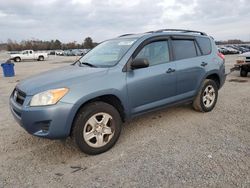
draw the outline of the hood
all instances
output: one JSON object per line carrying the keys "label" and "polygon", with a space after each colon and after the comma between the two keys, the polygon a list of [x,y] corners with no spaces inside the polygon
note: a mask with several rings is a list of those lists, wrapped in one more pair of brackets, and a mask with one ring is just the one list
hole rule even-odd
{"label": "hood", "polygon": [[77,65],[71,65],[65,67],[54,69],[28,78],[24,80],[23,80],[17,84],[17,88],[26,93],[26,95],[33,95],[37,93],[51,89],[54,89],[62,87],[66,87],[68,88],[75,83],[83,82],[105,74],[107,72],[108,68],[94,68],[85,66],[81,67]]}

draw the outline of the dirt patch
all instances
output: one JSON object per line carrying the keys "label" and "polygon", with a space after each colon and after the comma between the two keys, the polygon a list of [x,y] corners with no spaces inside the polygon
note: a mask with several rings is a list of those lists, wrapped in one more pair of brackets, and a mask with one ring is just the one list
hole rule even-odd
{"label": "dirt patch", "polygon": [[248,80],[236,79],[231,79],[227,81],[231,82],[244,83],[248,82]]}

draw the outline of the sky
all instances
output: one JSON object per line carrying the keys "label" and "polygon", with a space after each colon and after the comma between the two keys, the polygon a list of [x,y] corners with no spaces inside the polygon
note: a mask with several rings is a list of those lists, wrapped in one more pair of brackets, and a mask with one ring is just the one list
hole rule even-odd
{"label": "sky", "polygon": [[166,28],[172,28],[197,30],[206,32],[217,40],[238,39],[250,41],[250,0],[168,0],[37,0],[0,0],[0,42],[5,42],[9,39],[19,41],[23,40],[36,39],[47,40],[58,39],[64,42],[70,42],[72,41],[83,42],[84,38],[90,36],[94,41],[98,42],[121,35],[125,33],[139,33]]}

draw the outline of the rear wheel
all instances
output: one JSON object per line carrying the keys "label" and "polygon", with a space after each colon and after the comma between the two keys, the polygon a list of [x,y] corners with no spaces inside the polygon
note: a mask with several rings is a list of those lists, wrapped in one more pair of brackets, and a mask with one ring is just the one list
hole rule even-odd
{"label": "rear wheel", "polygon": [[247,77],[248,73],[248,71],[242,68],[241,68],[240,72],[240,76],[243,77]]}
{"label": "rear wheel", "polygon": [[44,57],[43,56],[39,56],[38,61],[44,61]]}
{"label": "rear wheel", "polygon": [[15,62],[20,62],[21,60],[21,58],[19,57],[17,57],[15,58],[14,59]]}
{"label": "rear wheel", "polygon": [[212,110],[215,106],[217,101],[218,95],[218,87],[215,81],[208,79],[206,79],[203,83],[201,90],[200,90],[195,99],[193,102],[193,108],[197,111],[204,112],[208,112]]}
{"label": "rear wheel", "polygon": [[94,102],[87,105],[81,109],[77,115],[73,126],[72,135],[73,139],[79,148],[85,153],[92,155],[100,154],[108,150],[115,144],[119,137],[121,130],[121,126],[122,122],[119,113],[113,106],[103,102]]}

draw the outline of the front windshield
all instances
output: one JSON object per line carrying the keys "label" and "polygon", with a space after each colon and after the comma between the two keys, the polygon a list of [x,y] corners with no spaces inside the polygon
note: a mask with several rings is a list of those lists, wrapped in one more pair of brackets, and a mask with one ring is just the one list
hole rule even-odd
{"label": "front windshield", "polygon": [[116,40],[112,40],[106,41],[100,44],[89,52],[78,61],[83,64],[86,63],[91,64],[95,67],[109,67],[113,66],[119,62],[119,61],[123,56],[136,40],[137,39],[114,39]]}

